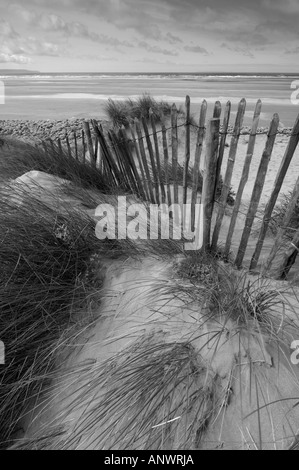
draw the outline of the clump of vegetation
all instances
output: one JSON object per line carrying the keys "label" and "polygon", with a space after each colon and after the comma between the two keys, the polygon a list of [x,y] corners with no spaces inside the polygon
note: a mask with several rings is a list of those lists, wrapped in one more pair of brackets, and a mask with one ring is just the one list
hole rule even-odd
{"label": "clump of vegetation", "polygon": [[[163,100],[157,100],[148,93],[144,93],[143,95],[135,99],[128,98],[123,101],[116,101],[109,99],[105,107],[105,111],[109,119],[112,123],[114,127],[128,126],[133,119],[138,118],[144,118],[148,121],[150,117],[149,112],[151,108],[155,122],[160,122],[160,113],[162,112],[165,117],[169,117],[171,113],[171,105],[167,102]],[[184,116],[184,112],[181,107],[178,110],[178,116]]]}
{"label": "clump of vegetation", "polygon": [[[270,219],[268,229],[268,234],[275,236],[277,235],[279,229],[283,227],[283,222],[285,215],[290,203],[292,196],[292,192],[290,191],[287,193],[283,193],[279,201],[275,206]],[[299,227],[299,199],[296,204],[292,215],[284,234],[285,238],[290,240],[294,237],[295,232]],[[257,224],[257,227],[255,229],[255,233],[258,233],[260,228],[260,224]],[[263,208],[259,211],[262,217],[263,212]]]}
{"label": "clump of vegetation", "polygon": [[20,141],[12,140],[7,140],[1,149],[0,168],[0,180],[5,181],[11,180],[16,178],[31,170],[41,171],[70,181],[80,187],[97,189],[103,192],[109,192],[110,189],[105,178],[100,170],[69,156],[68,152],[65,148],[61,148],[56,144],[44,143],[43,147],[25,143]]}
{"label": "clump of vegetation", "polygon": [[1,205],[0,220],[0,324],[1,340],[5,345],[5,365],[0,366],[0,446],[5,447],[13,437],[25,413],[29,398],[33,400],[38,396],[42,387],[49,379],[55,360],[55,354],[58,344],[66,339],[69,331],[74,327],[75,315],[79,308],[85,307],[87,312],[89,303],[97,294],[84,278],[92,253],[99,247],[100,242],[94,235],[94,223],[91,218],[69,207],[60,214],[24,191],[21,195],[23,202],[20,206],[0,194]]}

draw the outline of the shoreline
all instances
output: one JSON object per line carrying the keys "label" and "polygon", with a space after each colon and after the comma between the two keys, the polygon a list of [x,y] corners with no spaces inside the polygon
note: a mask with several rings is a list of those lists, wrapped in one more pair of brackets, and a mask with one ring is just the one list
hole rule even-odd
{"label": "shoreline", "polygon": [[[53,120],[49,119],[45,120],[16,120],[0,120],[0,137],[9,137],[20,138],[27,141],[34,140],[44,140],[50,138],[54,140],[59,138],[64,141],[66,133],[72,141],[74,132],[79,140],[80,139],[84,121],[89,120],[84,117],[80,118],[59,119]],[[292,127],[280,127],[277,132],[278,135],[286,136],[290,136],[292,132]],[[103,125],[104,129],[108,129],[113,127],[111,121],[104,119],[95,119]],[[251,126],[242,126],[241,135],[246,135],[250,134]],[[257,130],[257,134],[267,134],[269,127],[259,127]],[[233,134],[233,126],[228,126],[228,135]],[[192,126],[195,132],[196,132],[196,127]]]}

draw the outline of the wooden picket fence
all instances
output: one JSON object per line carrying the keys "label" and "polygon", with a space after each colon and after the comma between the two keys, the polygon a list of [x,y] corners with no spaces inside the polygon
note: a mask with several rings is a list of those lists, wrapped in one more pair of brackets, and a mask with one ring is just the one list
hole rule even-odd
{"label": "wooden picket fence", "polygon": [[[226,168],[223,168],[223,160],[231,113],[231,102],[226,102],[221,123],[221,104],[218,100],[214,106],[213,117],[207,121],[207,102],[203,100],[196,125],[190,121],[190,99],[187,95],[185,105],[185,119],[182,125],[178,121],[178,114],[176,106],[172,105],[170,121],[161,113],[159,126],[151,111],[148,119],[135,120],[128,128],[122,128],[117,131],[111,129],[107,132],[94,120],[84,122],[81,138],[81,154],[75,136],[73,150],[66,135],[66,145],[70,156],[98,168],[105,176],[111,187],[121,187],[132,192],[142,199],[155,204],[191,203],[191,227],[195,228],[196,204],[200,196],[203,211],[201,248],[214,252],[218,251],[219,237],[226,212],[233,171],[237,156],[238,144],[242,129],[246,105],[245,98],[240,101],[232,131]],[[257,213],[279,125],[279,115],[274,114],[269,126],[264,149],[260,161],[240,241],[233,262],[237,268],[241,268]],[[299,115],[295,122],[277,174],[272,192],[265,207],[259,232],[249,266],[249,271],[255,271],[258,265],[272,214],[285,177],[299,140]],[[251,163],[254,151],[262,103],[258,99],[255,109],[251,126],[245,160],[239,163],[244,165],[236,194],[223,251],[224,258],[229,256],[244,189],[249,177]],[[292,199],[267,259],[259,269],[264,276],[268,275],[272,264],[282,245],[286,231],[299,195],[299,175],[292,194]],[[289,261],[294,253],[299,250],[299,230],[296,230],[291,242],[287,244],[273,275],[278,278],[285,276],[290,268]],[[190,127],[195,125],[197,134],[193,166],[190,166]],[[179,165],[178,159],[180,142],[178,138],[179,127],[184,127],[183,166]],[[215,205],[216,191],[222,174],[224,175],[221,193]]]}

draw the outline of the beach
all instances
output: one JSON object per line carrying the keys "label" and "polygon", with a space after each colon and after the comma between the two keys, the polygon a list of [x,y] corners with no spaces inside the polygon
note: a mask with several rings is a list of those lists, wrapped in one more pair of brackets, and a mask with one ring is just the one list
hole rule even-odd
{"label": "beach", "polygon": [[[295,429],[299,414],[292,401],[298,392],[298,371],[289,350],[298,335],[298,261],[293,266],[287,283],[262,277],[259,272],[272,247],[273,238],[267,234],[256,271],[247,272],[257,242],[255,234],[250,234],[241,270],[236,269],[232,263],[240,244],[252,191],[269,132],[269,123],[263,114],[257,131],[248,181],[245,187],[228,256],[222,259],[221,255],[231,220],[233,206],[226,207],[215,253],[184,250],[180,240],[154,238],[142,240],[126,238],[103,240],[96,236],[97,210],[102,203],[115,210],[121,185],[114,186],[108,152],[103,160],[103,169],[83,163],[81,158],[70,159],[69,150],[77,146],[82,157],[82,130],[84,122],[94,116],[106,133],[113,127],[107,116],[89,115],[82,110],[89,103],[80,97],[81,110],[75,118],[68,107],[60,117],[55,99],[43,98],[49,118],[39,118],[32,107],[30,116],[16,119],[5,118],[0,121],[0,135],[8,180],[1,190],[3,225],[3,305],[5,329],[14,340],[4,337],[9,353],[27,360],[28,334],[33,345],[26,379],[12,381],[3,401],[4,416],[10,416],[11,410],[7,398],[16,394],[21,404],[13,409],[14,418],[21,427],[7,430],[3,419],[2,434],[11,438],[12,448],[55,449],[255,449],[257,440],[264,449],[285,449],[297,445],[296,437],[287,428]],[[233,192],[237,192],[248,148],[252,116],[251,110],[241,128],[236,155],[231,150],[237,100],[232,101],[234,109],[227,132],[221,173],[224,178],[231,152],[235,160],[231,183]],[[256,218],[259,224],[292,134],[292,120],[288,126],[280,122]],[[165,147],[162,137],[161,123],[157,121],[157,143],[163,165],[166,148],[170,163],[175,155],[172,144],[173,130],[168,116]],[[178,162],[183,168],[186,155],[186,116],[180,114],[177,128]],[[279,194],[291,191],[297,178],[299,161],[297,148]],[[199,130],[196,115],[190,126],[190,169],[194,166]],[[150,198],[141,201],[139,193],[126,186],[127,204],[142,202],[148,211]],[[212,233],[221,206],[215,201],[211,224]],[[150,165],[151,145],[143,135],[145,157]],[[68,152],[60,152],[59,147],[40,144],[50,139],[55,143],[59,140]],[[205,171],[204,161],[207,148],[205,138],[200,166]],[[167,187],[174,202],[175,184],[167,182]],[[180,203],[183,195],[182,179],[177,178]],[[131,178],[129,158],[123,176]],[[127,216],[126,223],[137,223],[134,215]],[[204,191],[203,186],[195,194],[200,202]],[[41,104],[40,98],[28,98],[29,103]],[[71,98],[59,97],[60,106]],[[215,105],[209,102],[209,119]],[[87,145],[83,156],[91,159]],[[261,388],[260,396],[254,389],[254,383]],[[19,280],[24,278],[28,294],[22,285]],[[52,105],[56,108],[55,118],[50,110]],[[150,135],[155,126],[148,122]],[[191,196],[190,186],[187,191],[187,201]],[[133,149],[134,162],[140,167]],[[261,406],[258,418],[254,411]],[[91,128],[94,146],[96,136]],[[26,393],[26,406],[21,405]],[[17,317],[19,329],[14,328]],[[34,145],[23,145],[20,140]]]}

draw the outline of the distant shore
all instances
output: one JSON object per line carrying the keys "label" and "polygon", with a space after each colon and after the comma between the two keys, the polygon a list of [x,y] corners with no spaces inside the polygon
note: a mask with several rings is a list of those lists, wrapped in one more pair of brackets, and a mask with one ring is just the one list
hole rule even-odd
{"label": "distant shore", "polygon": [[[0,120],[0,136],[6,137],[19,138],[26,141],[40,141],[48,139],[56,140],[59,138],[63,141],[65,138],[66,133],[71,141],[76,134],[76,138],[80,139],[84,120],[85,122],[86,118],[71,118],[69,119],[47,120]],[[292,131],[292,127],[280,127],[277,134],[286,135],[290,135]],[[105,129],[111,128],[112,124],[107,120],[99,120]],[[244,126],[241,131],[242,136],[250,133],[250,126]],[[258,134],[267,134],[268,130],[268,127],[260,127],[257,131]],[[228,130],[228,134],[232,134],[233,130],[233,126],[229,126]]]}

